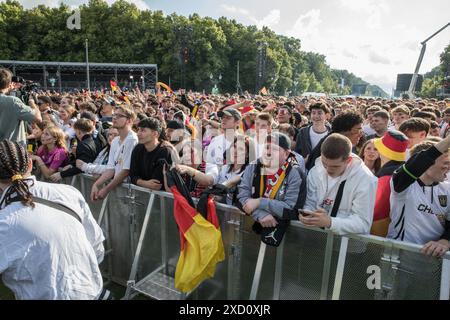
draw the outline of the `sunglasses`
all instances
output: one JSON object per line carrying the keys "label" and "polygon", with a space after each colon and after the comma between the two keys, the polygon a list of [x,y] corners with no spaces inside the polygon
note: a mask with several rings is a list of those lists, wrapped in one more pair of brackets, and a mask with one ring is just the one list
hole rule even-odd
{"label": "sunglasses", "polygon": [[125,115],[121,114],[115,114],[111,117],[114,119],[125,118],[129,118]]}

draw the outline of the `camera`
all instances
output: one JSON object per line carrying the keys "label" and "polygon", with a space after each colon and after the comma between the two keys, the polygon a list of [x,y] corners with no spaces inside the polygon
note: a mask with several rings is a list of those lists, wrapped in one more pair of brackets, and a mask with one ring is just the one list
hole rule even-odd
{"label": "camera", "polygon": [[11,92],[11,95],[13,95],[21,99],[24,103],[28,103],[28,97],[30,93],[35,92],[36,92],[39,87],[40,87],[39,83],[31,81],[32,80],[26,80],[22,77],[18,76],[13,76],[12,78],[12,82],[17,83],[21,85],[18,89],[18,90]]}

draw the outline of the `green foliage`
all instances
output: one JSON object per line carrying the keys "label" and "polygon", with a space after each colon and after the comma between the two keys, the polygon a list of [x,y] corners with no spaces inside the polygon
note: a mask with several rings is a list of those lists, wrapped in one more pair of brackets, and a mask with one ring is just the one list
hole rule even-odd
{"label": "green foliage", "polygon": [[440,55],[440,65],[434,68],[429,72],[424,74],[424,80],[422,84],[422,88],[419,96],[426,98],[436,98],[439,91],[442,87],[442,84],[445,76],[449,76],[448,72],[450,71],[450,43]]}
{"label": "green foliage", "polygon": [[[236,83],[236,65],[240,63],[240,83],[243,89],[253,92],[255,88],[257,54],[258,42],[266,43],[266,70],[263,85],[273,93],[297,95],[307,91],[348,94],[352,85],[363,81],[345,70],[332,70],[326,62],[325,56],[315,53],[301,51],[301,40],[276,34],[268,28],[258,29],[254,26],[245,26],[233,20],[222,17],[216,20],[194,14],[188,17],[180,16],[176,14],[164,15],[161,11],[139,10],[136,5],[123,0],[119,0],[110,5],[105,0],[91,0],[86,4],[79,7],[81,14],[81,30],[69,30],[66,26],[67,19],[73,12],[67,5],[51,8],[41,5],[26,11],[18,1],[8,0],[0,3],[0,59],[17,60],[71,61],[81,62],[85,60],[84,40],[89,39],[89,60],[93,62],[134,63],[156,63],[159,68],[159,80],[166,82],[170,80],[174,88],[184,87],[190,89],[210,92],[216,81],[221,92],[234,92]],[[340,78],[344,78],[345,86],[341,89]],[[217,80],[221,73],[222,81]]]}

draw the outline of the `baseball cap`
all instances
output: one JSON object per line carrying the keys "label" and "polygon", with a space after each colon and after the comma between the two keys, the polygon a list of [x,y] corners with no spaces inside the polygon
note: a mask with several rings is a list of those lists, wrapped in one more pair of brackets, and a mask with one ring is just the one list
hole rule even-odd
{"label": "baseball cap", "polygon": [[173,121],[168,121],[167,124],[167,128],[170,129],[175,129],[173,130],[180,129],[185,129],[185,125],[182,123],[176,120],[171,120]]}
{"label": "baseball cap", "polygon": [[280,132],[271,132],[266,138],[266,142],[270,142],[273,143],[286,150],[290,150],[291,148],[291,141],[289,137],[285,134]]}
{"label": "baseball cap", "polygon": [[217,112],[217,114],[221,119],[224,115],[229,116],[230,116],[236,119],[236,120],[240,120],[242,119],[242,115],[241,114],[238,110],[230,108],[231,109],[227,109],[223,110]]}

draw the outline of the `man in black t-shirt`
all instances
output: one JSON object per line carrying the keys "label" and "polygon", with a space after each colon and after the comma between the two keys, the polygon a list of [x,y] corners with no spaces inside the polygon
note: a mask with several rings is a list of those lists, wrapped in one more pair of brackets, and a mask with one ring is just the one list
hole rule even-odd
{"label": "man in black t-shirt", "polygon": [[154,190],[160,190],[163,182],[163,171],[164,159],[169,164],[173,163],[171,155],[173,148],[168,142],[161,140],[161,133],[164,131],[160,120],[156,118],[147,118],[139,121],[137,135],[139,140],[139,144],[134,149],[131,156],[130,177],[133,184]]}

